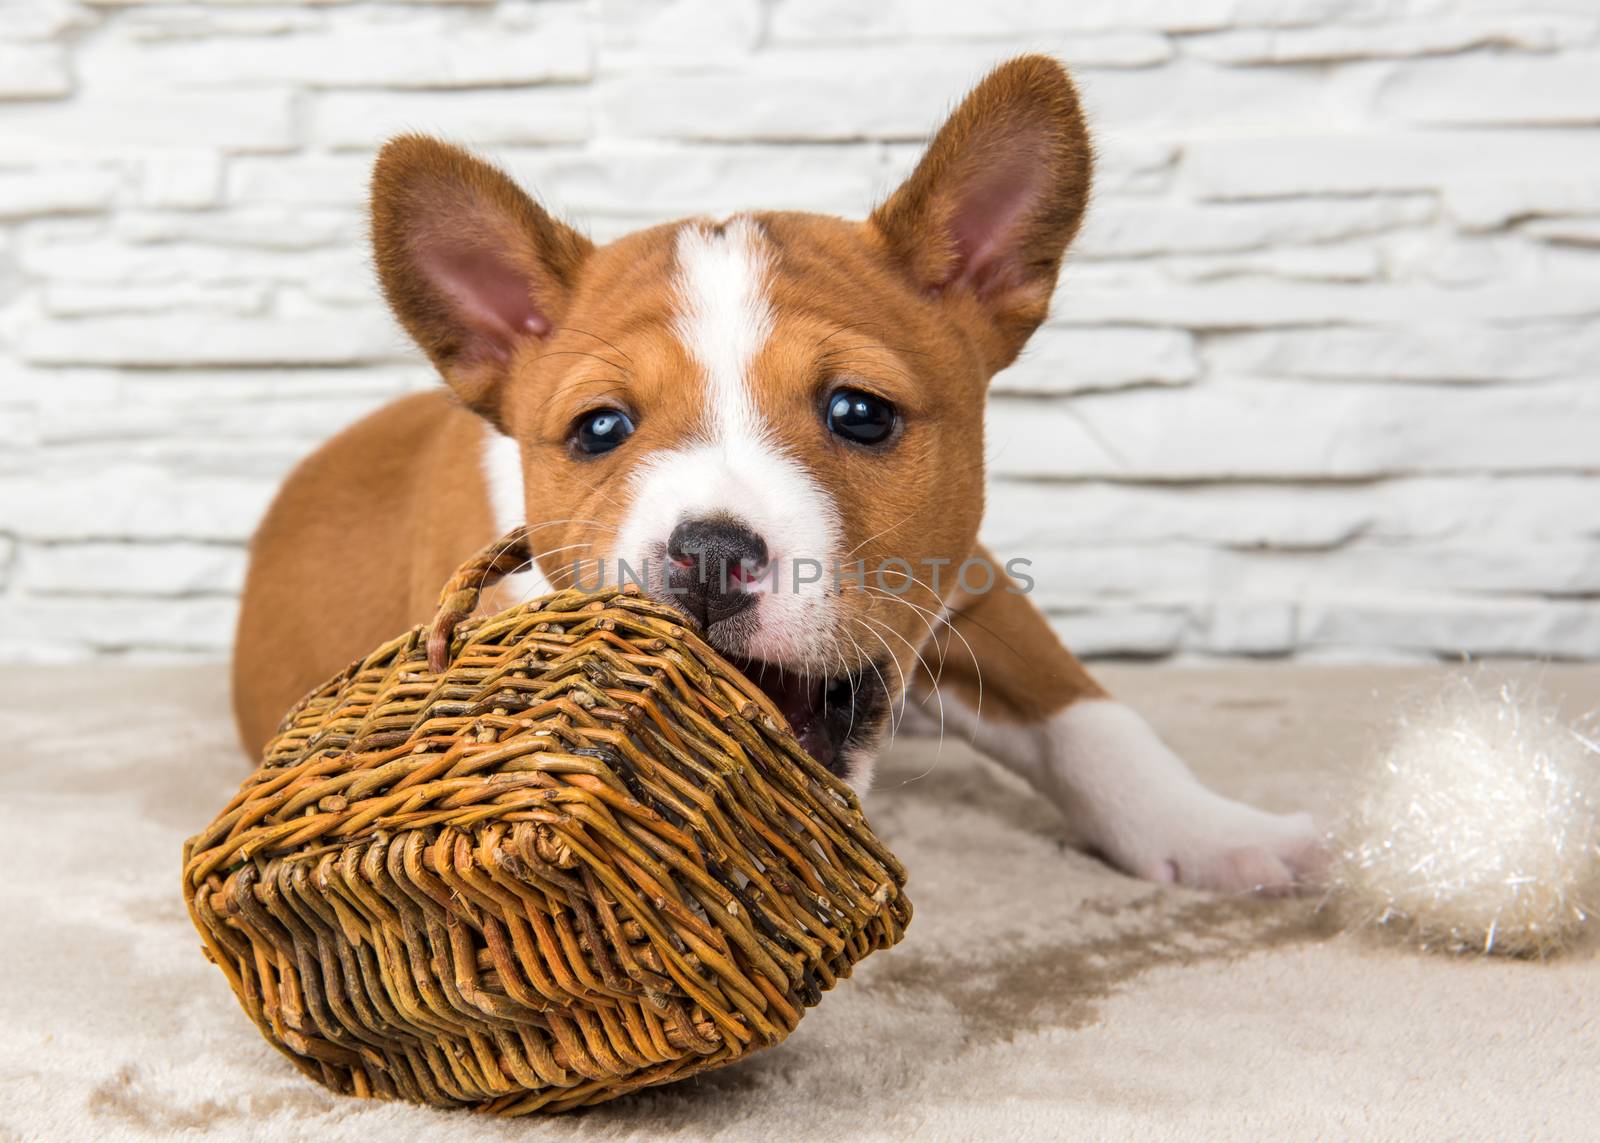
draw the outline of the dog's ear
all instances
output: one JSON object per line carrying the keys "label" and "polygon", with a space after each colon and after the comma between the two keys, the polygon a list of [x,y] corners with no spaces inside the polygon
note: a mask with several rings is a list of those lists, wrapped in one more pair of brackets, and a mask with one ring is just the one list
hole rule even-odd
{"label": "dog's ear", "polygon": [[376,160],[371,191],[372,238],[377,269],[388,303],[402,324],[466,404],[499,425],[501,387],[514,354],[525,344],[546,337],[556,328],[591,244],[588,240],[541,209],[500,170],[459,149],[423,136],[405,135],[388,142]]}
{"label": "dog's ear", "polygon": [[1090,192],[1092,153],[1075,88],[1062,65],[1048,57],[1030,54],[1002,64],[977,85],[937,133],[913,174],[870,218],[893,255],[918,287],[951,308],[953,319],[970,323],[993,371],[1008,365],[1046,314],[1065,249],[1078,229]]}

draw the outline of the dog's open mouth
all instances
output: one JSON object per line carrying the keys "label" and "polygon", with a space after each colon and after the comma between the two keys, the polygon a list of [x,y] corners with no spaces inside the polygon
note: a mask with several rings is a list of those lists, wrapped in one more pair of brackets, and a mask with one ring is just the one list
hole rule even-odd
{"label": "dog's open mouth", "polygon": [[849,748],[871,742],[879,732],[889,704],[881,670],[868,667],[857,672],[829,678],[792,671],[768,662],[733,658],[734,664],[764,691],[782,713],[801,746],[822,765],[841,778],[848,778]]}

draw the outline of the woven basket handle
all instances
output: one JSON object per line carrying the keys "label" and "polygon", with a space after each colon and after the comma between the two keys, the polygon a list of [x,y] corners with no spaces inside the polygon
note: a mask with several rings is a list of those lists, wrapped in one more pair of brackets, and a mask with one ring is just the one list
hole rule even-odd
{"label": "woven basket handle", "polygon": [[427,646],[429,669],[435,673],[442,673],[448,665],[450,647],[455,628],[476,609],[482,591],[502,578],[523,568],[532,559],[525,528],[519,527],[481,550],[458,569],[442,589],[436,614],[430,627]]}

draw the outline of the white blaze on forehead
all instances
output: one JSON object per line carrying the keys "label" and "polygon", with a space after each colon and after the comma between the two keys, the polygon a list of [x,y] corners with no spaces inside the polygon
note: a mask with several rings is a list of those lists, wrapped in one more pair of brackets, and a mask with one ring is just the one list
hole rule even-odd
{"label": "white blaze on forehead", "polygon": [[763,237],[753,221],[740,216],[717,228],[692,223],[680,229],[676,246],[677,268],[675,287],[678,308],[672,330],[705,373],[711,436],[725,438],[765,434],[748,382],[749,367],[772,333],[773,316],[766,289],[770,263]]}
{"label": "white blaze on forehead", "polygon": [[617,536],[617,553],[636,562],[661,561],[667,539],[679,522],[719,515],[738,520],[764,539],[769,552],[771,575],[752,589],[760,592],[758,628],[742,654],[789,664],[821,664],[833,651],[833,560],[840,547],[841,526],[833,500],[807,468],[777,442],[750,386],[750,369],[773,331],[775,316],[766,289],[773,264],[764,237],[755,221],[741,216],[718,228],[693,222],[680,229],[677,240],[676,313],[671,327],[698,368],[698,377],[685,379],[683,400],[702,403],[705,413],[697,432],[677,446],[641,456],[631,475],[632,502]]}

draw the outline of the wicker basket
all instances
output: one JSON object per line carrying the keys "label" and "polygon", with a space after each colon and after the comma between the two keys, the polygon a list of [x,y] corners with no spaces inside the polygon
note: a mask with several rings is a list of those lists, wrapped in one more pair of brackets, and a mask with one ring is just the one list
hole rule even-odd
{"label": "wicker basket", "polygon": [[464,567],[446,588],[438,620],[382,646],[292,709],[257,770],[210,826],[185,844],[183,889],[194,922],[252,1021],[308,1075],[341,1092],[518,1114],[581,1107],[728,1063],[787,1037],[808,1007],[870,951],[896,943],[910,917],[902,867],[869,830],[853,793],[802,751],[765,695],[683,626],[676,612],[630,591],[564,592],[464,624],[485,584],[527,558],[521,539],[511,536]]}

